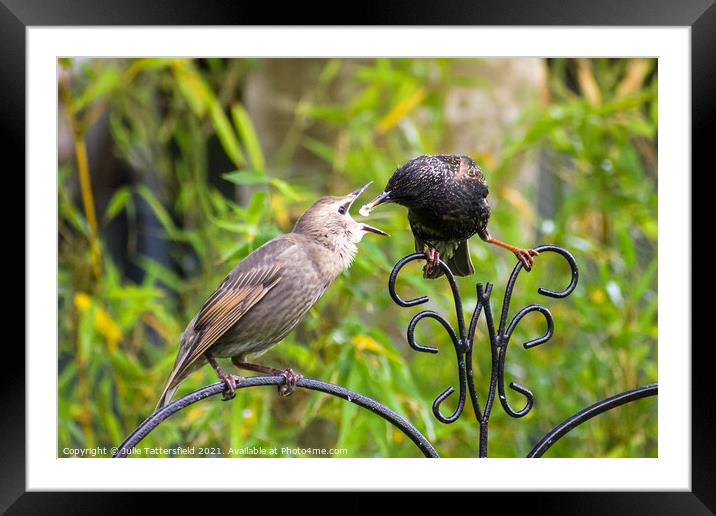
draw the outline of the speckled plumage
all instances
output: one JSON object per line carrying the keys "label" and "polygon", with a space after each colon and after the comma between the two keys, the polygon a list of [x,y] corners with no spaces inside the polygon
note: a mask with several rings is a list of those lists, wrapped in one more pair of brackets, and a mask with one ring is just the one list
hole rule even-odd
{"label": "speckled plumage", "polygon": [[467,241],[473,234],[478,234],[483,241],[511,250],[529,271],[534,257],[539,253],[533,249],[522,249],[493,238],[487,228],[490,216],[490,207],[487,200],[488,188],[480,167],[466,155],[424,155],[411,160],[395,171],[381,194],[361,208],[361,214],[367,215],[375,207],[384,203],[394,202],[408,208],[408,218],[415,240],[416,252],[426,252],[427,263],[424,269],[424,278],[434,279],[443,275],[442,268],[438,266],[438,258],[442,258],[456,276],[467,276],[474,272]]}
{"label": "speckled plumage", "polygon": [[[396,170],[385,187],[385,191],[391,193],[391,200],[408,208],[408,219],[418,247],[422,250],[422,243],[434,248],[457,276],[466,276],[474,272],[466,240],[477,233],[484,238],[488,237],[487,226],[490,215],[490,207],[487,199],[488,189],[483,173],[474,160],[465,155],[428,155],[415,158]],[[437,267],[426,273],[426,277],[435,278],[442,275],[442,270]]]}

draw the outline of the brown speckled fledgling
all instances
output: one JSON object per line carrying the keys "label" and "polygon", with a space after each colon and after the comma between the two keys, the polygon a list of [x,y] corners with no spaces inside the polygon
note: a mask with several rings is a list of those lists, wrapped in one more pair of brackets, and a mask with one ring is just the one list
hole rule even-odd
{"label": "brown speckled fledgling", "polygon": [[233,269],[188,325],[181,338],[175,364],[160,398],[157,409],[169,402],[180,384],[188,375],[208,362],[227,386],[226,399],[233,397],[237,382],[241,377],[224,373],[215,361],[215,357],[231,357],[234,364],[241,368],[267,373],[282,373],[287,379],[280,392],[286,395],[292,393],[299,376],[290,369],[281,371],[245,362],[247,356],[261,354],[285,337],[299,322],[341,272],[349,268],[357,251],[357,244],[366,232],[385,233],[366,224],[354,221],[348,210],[367,185],[346,196],[321,198],[298,219],[292,232],[275,238],[251,253]]}
{"label": "brown speckled fledgling", "polygon": [[441,256],[456,276],[466,276],[475,272],[469,253],[467,240],[476,233],[486,242],[510,249],[522,262],[529,271],[538,252],[532,249],[521,249],[493,238],[487,228],[490,215],[490,207],[487,199],[488,189],[483,173],[473,159],[463,155],[428,155],[415,158],[396,170],[388,182],[383,193],[361,208],[361,214],[366,215],[377,205],[393,201],[408,208],[408,219],[414,236],[416,252],[423,252],[427,244],[428,262],[424,270],[424,277],[432,279],[442,276],[442,270],[437,264]]}

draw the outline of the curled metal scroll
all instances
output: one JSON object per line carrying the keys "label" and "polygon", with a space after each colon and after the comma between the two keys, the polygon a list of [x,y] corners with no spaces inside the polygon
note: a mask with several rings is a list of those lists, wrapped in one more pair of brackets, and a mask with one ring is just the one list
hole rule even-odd
{"label": "curled metal scroll", "polygon": [[[519,310],[512,318],[508,319],[511,299],[518,276],[524,267],[521,261],[517,261],[507,284],[501,309],[499,322],[496,329],[490,299],[492,284],[477,284],[477,303],[466,331],[461,297],[453,274],[445,262],[439,259],[439,264],[449,282],[454,300],[457,319],[457,329],[453,327],[443,316],[434,311],[422,311],[413,316],[408,326],[407,339],[410,346],[418,352],[438,353],[437,348],[418,344],[415,339],[415,330],[419,322],[426,318],[437,320],[449,335],[457,354],[459,397],[456,408],[448,417],[439,410],[441,405],[454,391],[454,387],[447,387],[433,401],[433,413],[438,420],[444,423],[452,423],[462,415],[468,391],[481,430],[480,447],[480,457],[487,456],[487,425],[496,393],[505,412],[515,418],[523,417],[533,408],[534,395],[528,388],[514,382],[509,383],[510,388],[524,397],[524,406],[520,409],[515,409],[508,400],[505,388],[505,364],[508,345],[515,329],[525,316],[533,312],[541,313],[545,318],[547,329],[545,334],[522,344],[525,349],[530,349],[548,341],[554,333],[554,320],[549,310],[538,304],[532,304]],[[481,405],[475,388],[472,367],[473,344],[478,320],[484,312],[492,356],[492,363],[489,389],[484,408]],[[552,245],[543,245],[535,248],[541,255],[549,252],[557,254],[564,258],[570,267],[571,275],[569,284],[560,292],[539,287],[538,294],[553,298],[564,298],[571,294],[577,286],[579,273],[575,259],[566,249]],[[425,303],[430,299],[426,296],[422,296],[405,300],[396,292],[396,281],[402,268],[412,261],[427,259],[425,253],[413,253],[397,262],[390,274],[388,287],[391,298],[401,307],[414,307]]]}

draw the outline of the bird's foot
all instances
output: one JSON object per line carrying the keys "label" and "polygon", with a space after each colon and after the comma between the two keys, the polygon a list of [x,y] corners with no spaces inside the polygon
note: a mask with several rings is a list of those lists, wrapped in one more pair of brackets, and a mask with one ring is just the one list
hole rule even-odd
{"label": "bird's foot", "polygon": [[304,377],[300,374],[296,373],[293,369],[289,368],[281,370],[266,366],[244,362],[237,357],[233,357],[232,360],[235,366],[241,369],[254,371],[270,375],[282,375],[286,381],[278,386],[278,391],[281,396],[290,396],[295,390],[295,388],[299,379]]}
{"label": "bird's foot", "polygon": [[227,401],[232,399],[235,397],[235,393],[237,386],[243,379],[243,377],[237,375],[224,373],[212,355],[207,352],[205,356],[207,360],[216,373],[219,379],[225,383],[225,388],[222,400]]}
{"label": "bird's foot", "polygon": [[429,245],[425,251],[427,262],[423,269],[424,277],[429,277],[432,272],[435,268],[439,267],[440,256],[438,251],[430,246]]}
{"label": "bird's foot", "polygon": [[247,362],[243,362],[237,357],[233,357],[231,360],[237,368],[252,371],[259,373],[274,375],[279,375],[284,376],[285,382],[278,386],[278,393],[282,396],[290,396],[296,389],[296,385],[303,376],[290,368],[282,370],[256,364],[251,364]]}
{"label": "bird's foot", "polygon": [[278,386],[278,391],[280,395],[286,397],[291,395],[295,390],[297,383],[304,376],[296,372],[292,368],[287,368],[279,373],[285,378],[285,383]]}
{"label": "bird's foot", "polygon": [[225,384],[225,389],[223,393],[222,400],[224,401],[228,401],[232,399],[236,396],[235,392],[238,385],[243,379],[241,376],[233,374],[226,374],[222,373],[219,377]]}
{"label": "bird's foot", "polygon": [[527,271],[531,271],[534,261],[535,256],[539,255],[539,252],[534,249],[529,249],[515,248],[514,253],[517,257],[522,263],[524,267]]}

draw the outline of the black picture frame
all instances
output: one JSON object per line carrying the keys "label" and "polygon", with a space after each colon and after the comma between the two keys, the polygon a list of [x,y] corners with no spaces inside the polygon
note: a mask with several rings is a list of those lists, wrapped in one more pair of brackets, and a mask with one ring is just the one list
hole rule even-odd
{"label": "black picture frame", "polygon": [[[12,155],[15,170],[25,170],[25,142],[26,30],[29,26],[142,25],[249,25],[316,24],[399,25],[467,25],[682,26],[691,28],[692,132],[692,170],[701,169],[703,174],[713,169],[710,149],[716,121],[716,0],[684,0],[677,2],[638,0],[604,0],[599,2],[547,0],[538,1],[504,0],[488,3],[453,0],[435,3],[395,5],[385,1],[363,1],[360,9],[351,9],[338,20],[320,20],[317,11],[336,12],[333,8],[315,6],[311,9],[303,3],[264,4],[215,0],[192,2],[171,0],[135,1],[77,0],[66,2],[51,0],[0,0],[0,66],[2,81],[0,100],[0,120],[6,159]],[[692,492],[547,493],[509,494],[510,506],[522,503],[549,513],[626,514],[708,514],[716,512],[716,410],[714,406],[710,346],[692,346]],[[5,365],[0,380],[0,444],[0,510],[12,514],[46,514],[65,513],[104,514],[128,510],[137,495],[124,493],[26,493],[25,365],[25,354],[22,348],[7,341],[4,351]],[[342,503],[356,510],[370,507],[367,499],[349,496]],[[207,510],[220,510],[217,502],[228,499],[206,494]],[[683,341],[668,344],[688,349],[691,332],[690,327],[683,330]],[[301,505],[308,499],[295,493],[292,504]],[[693,300],[684,299],[683,303],[690,303],[697,314],[699,309]],[[184,497],[173,496],[173,503],[184,503]],[[690,171],[668,171],[686,176]],[[227,501],[238,504],[238,496]],[[50,415],[47,424],[56,424]]]}

